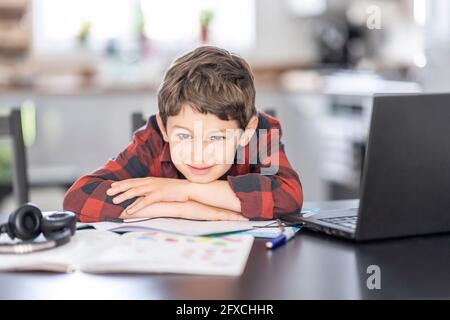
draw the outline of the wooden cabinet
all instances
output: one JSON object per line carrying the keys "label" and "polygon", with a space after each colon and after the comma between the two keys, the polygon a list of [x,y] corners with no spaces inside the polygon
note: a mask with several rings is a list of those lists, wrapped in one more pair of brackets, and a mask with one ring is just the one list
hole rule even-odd
{"label": "wooden cabinet", "polygon": [[22,87],[27,85],[31,70],[32,33],[32,20],[31,13],[32,5],[31,0],[0,0],[0,87]]}

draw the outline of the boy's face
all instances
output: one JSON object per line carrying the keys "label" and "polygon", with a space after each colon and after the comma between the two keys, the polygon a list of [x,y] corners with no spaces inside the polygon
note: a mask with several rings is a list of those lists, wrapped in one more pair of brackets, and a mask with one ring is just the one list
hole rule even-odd
{"label": "boy's face", "polygon": [[170,148],[171,158],[175,166],[189,181],[197,183],[208,183],[216,180],[228,171],[233,163],[239,142],[242,141],[242,135],[243,131],[236,120],[222,120],[212,114],[203,114],[198,112],[191,108],[188,104],[184,104],[179,114],[175,116],[169,116],[165,129],[158,115],[158,122],[165,139],[169,144]]}

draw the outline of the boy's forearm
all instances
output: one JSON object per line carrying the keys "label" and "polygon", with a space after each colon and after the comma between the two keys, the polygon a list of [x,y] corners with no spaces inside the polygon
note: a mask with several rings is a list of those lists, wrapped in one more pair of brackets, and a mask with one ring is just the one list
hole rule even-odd
{"label": "boy's forearm", "polygon": [[199,202],[208,205],[229,210],[240,213],[241,211],[241,204],[239,199],[229,185],[227,181],[216,180],[212,182],[203,184],[197,183],[190,183],[188,187],[188,199]]}
{"label": "boy's forearm", "polygon": [[[151,217],[158,217],[156,216],[165,217],[176,217],[180,216],[182,210],[189,205],[187,202],[159,202],[148,205],[145,209],[138,211],[132,215],[126,214],[124,209],[119,218],[124,219],[144,218]],[[151,212],[151,216],[149,215]]]}
{"label": "boy's forearm", "polygon": [[204,214],[224,213],[235,214],[239,214],[238,212],[234,212],[231,210],[222,210],[216,207],[201,203],[193,200],[191,200],[184,202],[159,202],[151,204],[131,215],[127,214],[124,210],[120,216],[121,219],[142,218],[167,217],[179,218],[197,216],[201,217],[203,213]]}
{"label": "boy's forearm", "polygon": [[[94,175],[86,175],[77,180],[66,193],[63,200],[63,209],[66,211],[72,211],[77,215],[77,219],[82,222],[93,222],[102,221],[106,218],[116,218],[120,215],[122,211],[131,201],[131,200],[125,202],[117,205],[111,204],[111,199],[106,193],[106,191],[110,186],[113,181],[104,179]],[[96,205],[99,203],[103,203],[103,205]]]}

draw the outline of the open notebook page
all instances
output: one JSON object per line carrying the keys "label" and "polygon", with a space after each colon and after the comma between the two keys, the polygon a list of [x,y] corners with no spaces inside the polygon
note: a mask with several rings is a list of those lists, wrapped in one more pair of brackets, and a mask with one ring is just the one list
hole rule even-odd
{"label": "open notebook page", "polygon": [[88,223],[98,230],[106,230],[119,232],[138,231],[144,231],[155,230],[193,236],[201,236],[241,231],[254,229],[255,226],[260,227],[269,225],[273,225],[276,221],[202,221],[182,219],[172,218],[157,218],[147,220],[137,219],[125,220],[125,223],[107,222]]}
{"label": "open notebook page", "polygon": [[50,250],[23,255],[0,255],[0,271],[25,271],[36,270],[60,272],[69,272],[78,271],[100,273],[172,273],[222,275],[240,275],[243,271],[253,243],[253,237],[249,236],[234,235],[214,238],[185,236],[158,232],[154,231],[130,233],[121,236],[113,232],[93,230],[83,230],[77,232],[68,244]]}

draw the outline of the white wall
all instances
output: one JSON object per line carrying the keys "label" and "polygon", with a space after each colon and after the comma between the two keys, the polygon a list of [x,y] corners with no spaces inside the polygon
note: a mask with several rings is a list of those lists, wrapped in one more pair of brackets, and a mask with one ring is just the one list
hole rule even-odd
{"label": "white wall", "polygon": [[425,90],[430,91],[450,91],[450,22],[449,18],[450,8],[450,1],[446,0],[429,0],[427,10],[427,19],[425,27],[425,53],[427,60],[427,64],[422,73],[422,78]]}
{"label": "white wall", "polygon": [[300,63],[314,61],[316,58],[316,49],[313,41],[312,26],[311,21],[291,15],[284,0],[256,0],[256,44],[254,52],[250,55],[250,59],[255,63],[270,61],[271,64],[284,63]]}

